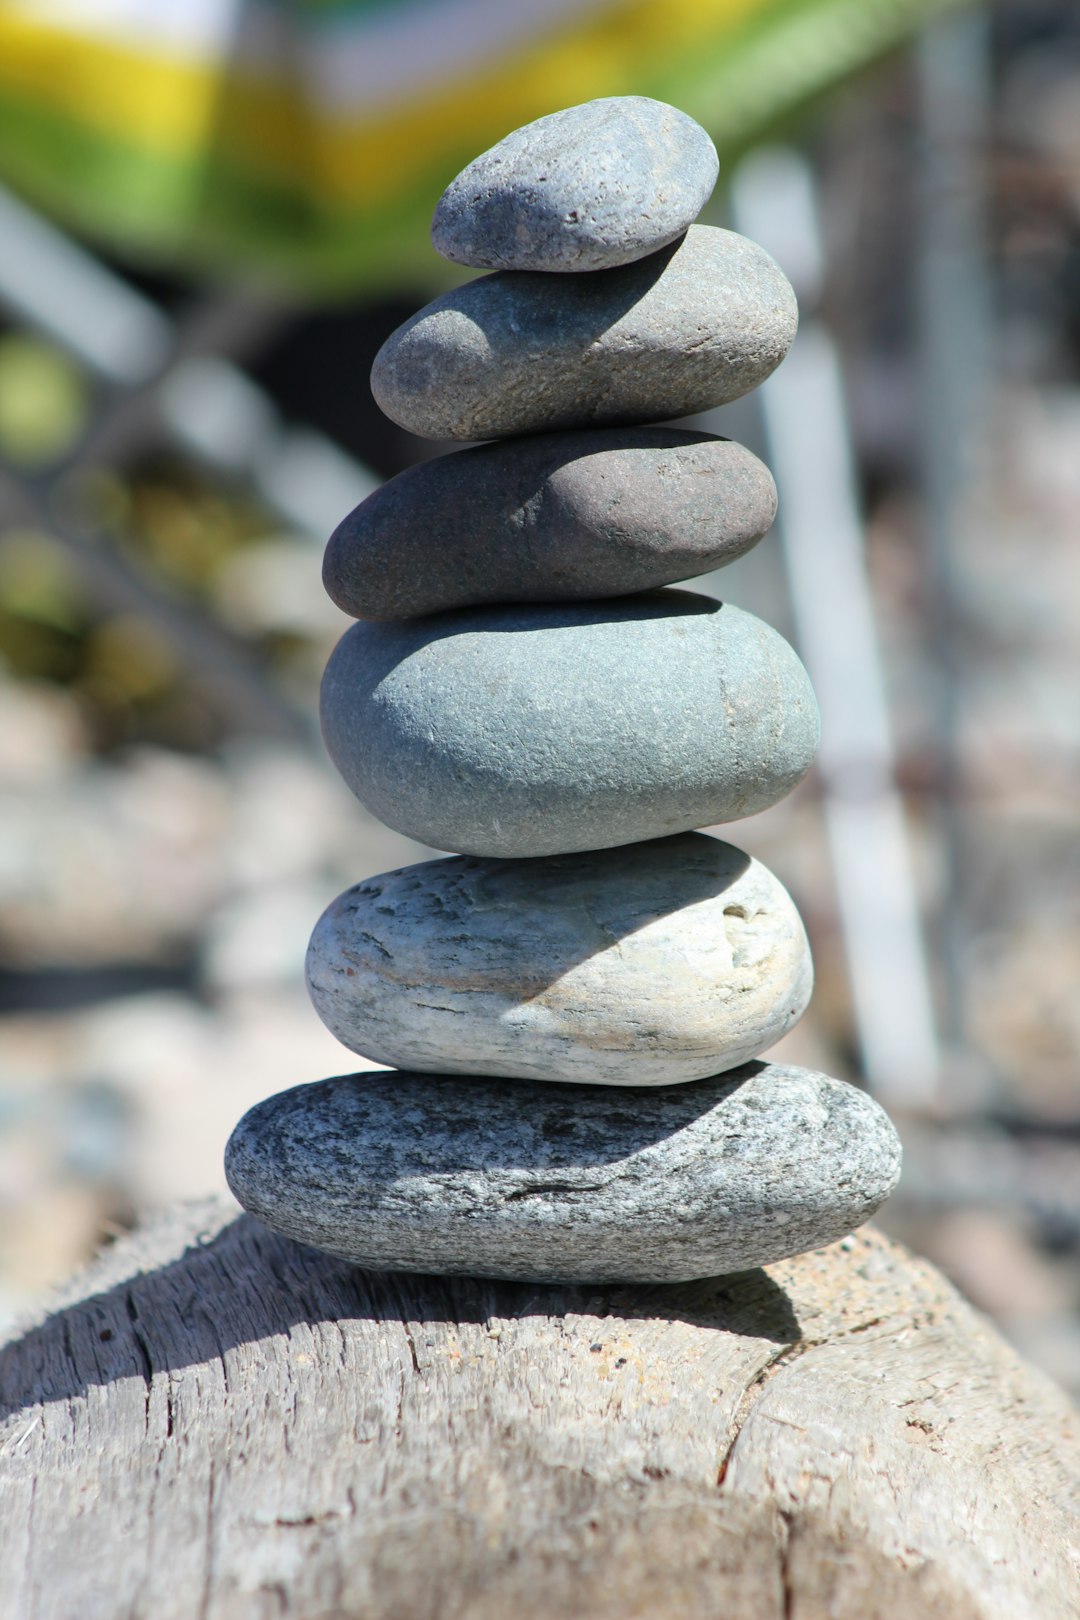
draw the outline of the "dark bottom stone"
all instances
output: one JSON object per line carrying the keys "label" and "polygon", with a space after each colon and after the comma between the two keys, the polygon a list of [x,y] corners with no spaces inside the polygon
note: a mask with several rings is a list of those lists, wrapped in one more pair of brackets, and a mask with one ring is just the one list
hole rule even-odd
{"label": "dark bottom stone", "polygon": [[368,1267],[541,1281],[594,1282],[685,1280],[743,1270],[834,1241],[865,1221],[891,1192],[899,1176],[900,1145],[888,1117],[868,1096],[846,1083],[807,1070],[755,1062],[712,1079],[647,1091],[375,1071],[300,1086],[258,1103],[237,1125],[226,1150],[226,1173],[235,1196],[254,1216],[289,1237]]}

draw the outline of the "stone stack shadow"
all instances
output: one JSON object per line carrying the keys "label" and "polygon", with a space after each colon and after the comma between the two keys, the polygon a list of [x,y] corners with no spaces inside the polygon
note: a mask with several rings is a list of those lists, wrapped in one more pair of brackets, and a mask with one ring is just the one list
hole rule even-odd
{"label": "stone stack shadow", "polygon": [[819,736],[816,700],[798,657],[774,630],[738,608],[668,586],[733,561],[769,530],[777,498],[768,469],[738,444],[662,424],[746,394],[782,361],[797,326],[792,289],[764,250],[731,232],[693,224],[716,180],[717,157],[705,131],[676,109],[632,96],[585,103],[515,131],[454,180],[437,207],[432,238],[448,259],[493,272],[435,300],[390,337],[374,362],[372,388],[383,411],[419,435],[476,443],[393,478],[345,519],[328,544],[323,575],[331,597],[357,620],[330,658],[321,695],[324,736],[335,764],[357,797],[389,826],[454,855],[365,880],[338,897],[315,926],[307,978],[318,1016],[349,1049],[391,1067],[297,1087],[259,1104],[236,1126],[225,1156],[230,1184],[243,1205],[277,1231],[368,1266],[544,1281],[671,1281],[741,1270],[837,1239],[868,1217],[896,1184],[900,1150],[889,1120],[863,1092],[820,1073],[754,1061],[800,1018],[813,985],[809,946],[794,902],[761,863],[697,829],[745,817],[783,798],[810,766]]}

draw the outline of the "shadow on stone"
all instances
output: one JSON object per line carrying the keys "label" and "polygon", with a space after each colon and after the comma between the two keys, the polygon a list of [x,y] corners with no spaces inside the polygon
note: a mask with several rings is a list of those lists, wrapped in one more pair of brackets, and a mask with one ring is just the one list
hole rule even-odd
{"label": "shadow on stone", "polygon": [[[253,1151],[261,1162],[311,1170],[318,1162],[320,1186],[343,1192],[350,1181],[420,1174],[420,1163],[444,1179],[468,1172],[523,1172],[544,1177],[617,1165],[693,1127],[770,1067],[754,1060],[716,1076],[669,1086],[626,1087],[531,1081],[526,1094],[522,1080],[384,1070],[363,1071],[297,1086],[256,1103],[241,1122],[226,1152],[226,1165]],[[721,1146],[721,1157],[745,1153],[741,1134]]]}
{"label": "shadow on stone", "polygon": [[[749,902],[739,886],[751,868],[751,857],[734,846],[696,831],[612,848],[550,856],[505,858],[458,855],[418,863],[364,879],[333,901],[317,924],[309,950],[309,984],[322,1020],[351,1050],[362,1050],[338,1024],[334,1002],[369,960],[371,978],[378,983],[383,960],[392,962],[387,982],[395,985],[404,965],[416,985],[442,983],[449,994],[461,995],[476,982],[479,995],[501,992],[513,1002],[514,967],[503,964],[516,964],[520,1002],[539,999],[582,963],[611,950],[652,924],[731,894],[731,902],[714,926],[744,926]],[[759,867],[759,885],[770,880],[784,900],[784,893]],[[635,1060],[632,1050],[625,1055],[628,1071]],[[684,966],[676,953],[672,973]],[[762,905],[755,891],[755,912]]]}
{"label": "shadow on stone", "polygon": [[587,628],[600,625],[638,624],[647,621],[680,619],[718,613],[726,606],[722,601],[671,585],[620,597],[536,603],[497,603],[454,608],[409,619],[385,621],[358,621],[342,636],[342,643],[352,641],[363,644],[369,690],[373,692],[392,669],[419,649],[456,635],[495,634],[530,635],[554,630]]}
{"label": "shadow on stone", "polygon": [[499,271],[470,280],[444,294],[425,307],[391,336],[383,352],[402,334],[429,317],[432,311],[457,311],[480,330],[490,348],[497,352],[509,342],[519,349],[550,346],[553,319],[583,350],[598,342],[653,290],[686,239],[686,234],[643,258],[616,268],[559,276],[554,287],[551,273],[531,271]]}

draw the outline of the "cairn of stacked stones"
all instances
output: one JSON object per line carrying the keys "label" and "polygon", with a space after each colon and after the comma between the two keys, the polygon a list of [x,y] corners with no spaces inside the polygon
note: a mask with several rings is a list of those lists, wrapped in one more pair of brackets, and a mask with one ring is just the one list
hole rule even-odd
{"label": "cairn of stacked stones", "polygon": [[819,734],[815,697],[796,654],[774,630],[738,608],[668,586],[727,564],[764,536],[776,510],[770,473],[748,450],[704,432],[654,425],[720,405],[756,387],[784,357],[796,330],[796,304],[784,276],[760,247],[726,230],[692,224],[715,184],[718,159],[705,130],[670,106],[632,96],[574,106],[516,131],[465,169],[437,204],[432,240],[451,261],[492,271],[435,300],[391,336],[376,358],[371,383],[380,408],[406,429],[438,440],[487,441],[411,468],[368,497],[332,535],[323,573],[331,597],[358,620],[335,649],[324,678],[321,716],[330,756],[358,799],[390,826],[450,855],[360,882],[329,906],[310,941],[307,977],[317,1013],[347,1048],[389,1067],[297,1087],[257,1105],[235,1129],[226,1156],[231,1187],[248,1210],[282,1233],[369,1267],[561,1281],[676,1281],[745,1269],[837,1239],[867,1218],[894,1187],[900,1154],[890,1121],[862,1091],[820,1073],[754,1060],[798,1020],[811,994],[812,964],[800,917],[780,882],[756,860],[698,829],[748,816],[780,800],[810,767]]}

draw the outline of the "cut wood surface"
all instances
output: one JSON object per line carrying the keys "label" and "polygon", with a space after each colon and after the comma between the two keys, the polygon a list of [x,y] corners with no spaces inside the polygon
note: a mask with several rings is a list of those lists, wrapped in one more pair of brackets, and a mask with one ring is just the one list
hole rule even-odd
{"label": "cut wood surface", "polygon": [[1073,1407],[1044,1377],[1025,1365],[934,1271],[869,1228],[826,1249],[734,1278],[662,1287],[557,1288],[366,1272],[276,1237],[222,1199],[184,1208],[116,1244],[67,1290],[50,1315],[0,1350],[0,1613],[4,1620],[188,1620],[496,1620],[505,1617],[685,1620],[1075,1620],[1080,1613],[1080,1447]]}

